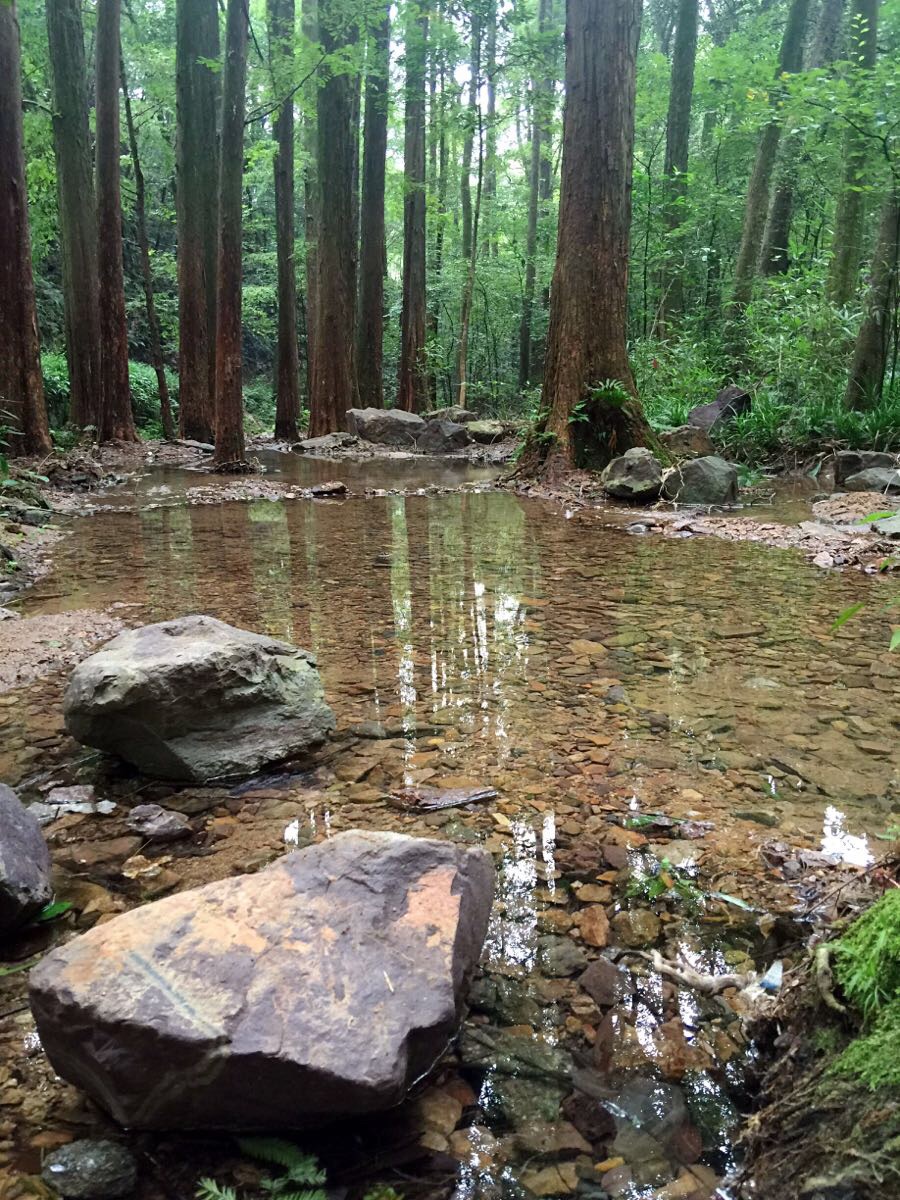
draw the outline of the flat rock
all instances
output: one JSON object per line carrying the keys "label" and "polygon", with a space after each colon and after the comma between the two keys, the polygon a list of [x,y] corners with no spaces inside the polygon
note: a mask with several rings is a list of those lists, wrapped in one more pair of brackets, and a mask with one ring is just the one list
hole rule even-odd
{"label": "flat rock", "polygon": [[350,449],[358,445],[360,439],[354,435],[341,432],[336,432],[317,437],[302,440],[292,445],[291,450],[295,453],[317,455],[326,455],[342,450]]}
{"label": "flat rock", "polygon": [[871,491],[886,494],[895,494],[900,493],[900,471],[885,467],[870,467],[843,479],[842,486],[849,491]]}
{"label": "flat rock", "polygon": [[252,775],[265,766],[299,756],[324,740],[334,726],[334,715],[324,701],[322,686],[314,658],[301,648],[233,627],[208,616],[196,615],[125,631],[74,670],[64,700],[65,727],[79,741],[123,758],[148,775],[194,783]]}
{"label": "flat rock", "polygon": [[738,499],[738,475],[736,467],[716,455],[686,460],[665,473],[662,484],[662,494],[664,498],[683,505],[728,506],[736,504]]}
{"label": "flat rock", "polygon": [[468,981],[480,955],[491,906],[494,878],[491,857],[482,850],[388,833],[351,831],[283,857],[255,875],[227,879],[132,910],[50,952],[30,975],[31,1003],[43,1047],[58,1074],[85,1090],[125,1127],[145,1129],[285,1130],[393,1107],[442,1054],[461,1016]]}
{"label": "flat rock", "polygon": [[53,898],[50,855],[37,818],[24,807],[15,792],[5,784],[0,784],[0,936],[16,928],[38,914]]}
{"label": "flat rock", "polygon": [[394,446],[413,448],[418,438],[424,431],[426,423],[420,415],[397,409],[349,409],[346,414],[347,431],[368,442]]}
{"label": "flat rock", "polygon": [[126,824],[130,831],[151,841],[164,842],[176,841],[189,835],[191,831],[188,817],[180,812],[166,810],[159,805],[150,803],[137,806],[131,810]]}
{"label": "flat rock", "polygon": [[896,469],[898,462],[897,456],[883,452],[861,450],[840,450],[834,454],[834,481],[836,487],[843,486],[847,478],[870,469]]}
{"label": "flat rock", "polygon": [[606,492],[613,497],[631,500],[650,500],[659,495],[662,482],[662,467],[651,450],[641,447],[632,447],[623,455],[612,460],[602,472],[601,481]]}

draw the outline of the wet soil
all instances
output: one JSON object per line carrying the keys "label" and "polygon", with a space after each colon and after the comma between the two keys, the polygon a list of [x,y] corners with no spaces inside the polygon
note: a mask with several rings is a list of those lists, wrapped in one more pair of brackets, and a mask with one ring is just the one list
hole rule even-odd
{"label": "wet soil", "polygon": [[[287,850],[356,826],[480,842],[496,857],[499,884],[491,930],[465,1033],[424,1092],[379,1122],[309,1138],[337,1185],[356,1195],[376,1180],[409,1195],[614,1195],[636,1200],[730,1195],[751,1045],[744,1020],[766,1001],[739,982],[717,994],[678,982],[644,955],[654,950],[703,976],[757,972],[802,956],[808,888],[840,861],[864,870],[900,809],[900,762],[896,754],[900,662],[888,653],[892,584],[860,574],[822,573],[791,550],[714,538],[636,536],[584,509],[482,488],[481,468],[383,460],[354,466],[292,457],[275,459],[267,476],[296,495],[193,504],[191,492],[219,485],[185,466],[159,466],[104,496],[89,515],[67,518],[51,572],[18,603],[17,637],[45,636],[25,671],[0,698],[0,775],[27,800],[45,800],[53,786],[89,785],[114,811],[64,813],[47,825],[60,896],[76,906],[61,921],[3,949],[7,966],[26,964],[57,938],[163,894],[259,867]],[[314,760],[228,790],[158,786],[84,751],[65,736],[60,708],[67,666],[106,630],[201,611],[315,651],[339,734]],[[35,1172],[47,1147],[110,1127],[91,1105],[49,1071],[26,1008],[23,971],[0,977],[0,1170],[13,1180]],[[191,1196],[197,1176],[241,1177],[231,1142],[174,1138],[134,1140],[143,1164],[140,1197]],[[125,835],[128,807],[152,800],[191,816],[193,835],[182,845],[159,852]],[[425,813],[394,794],[420,787],[492,786],[497,800]],[[338,476],[355,495],[309,500],[304,490]],[[837,613],[859,601],[867,616],[831,631]],[[621,989],[609,994],[608,970],[624,967]],[[591,987],[578,981],[587,965],[597,964]],[[452,493],[414,494],[464,484]]]}

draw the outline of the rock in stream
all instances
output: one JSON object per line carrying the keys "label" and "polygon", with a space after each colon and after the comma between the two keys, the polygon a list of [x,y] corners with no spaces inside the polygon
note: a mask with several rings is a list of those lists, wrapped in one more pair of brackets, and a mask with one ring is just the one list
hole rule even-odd
{"label": "rock in stream", "polygon": [[52,898],[50,855],[37,818],[22,805],[15,791],[0,783],[0,936],[23,924],[36,915]]}
{"label": "rock in stream", "polygon": [[284,857],[257,874],[224,880],[132,910],[52,951],[31,975],[31,1002],[43,1046],[57,1072],[86,1091],[124,1126],[145,1129],[289,1129],[393,1107],[441,1055],[461,1016],[465,993],[486,934],[494,883],[492,860],[485,851],[396,834],[352,831]]}

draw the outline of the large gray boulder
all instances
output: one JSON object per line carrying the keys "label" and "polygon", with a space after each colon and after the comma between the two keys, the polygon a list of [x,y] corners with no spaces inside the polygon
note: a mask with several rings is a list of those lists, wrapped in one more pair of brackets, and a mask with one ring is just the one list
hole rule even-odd
{"label": "large gray boulder", "polygon": [[397,409],[349,409],[346,414],[347,431],[369,442],[400,447],[414,448],[417,438],[424,432],[426,422],[419,415]]}
{"label": "large gray boulder", "polygon": [[738,499],[738,473],[735,466],[716,456],[706,456],[685,461],[667,471],[663,479],[662,494],[666,499],[685,505],[728,506],[736,504]]}
{"label": "large gray boulder", "polygon": [[428,421],[417,439],[417,449],[426,454],[447,454],[469,445],[472,439],[466,427],[446,419],[434,419]]}
{"label": "large gray boulder", "polygon": [[635,447],[626,451],[624,455],[612,460],[602,472],[601,481],[606,492],[613,497],[631,500],[648,500],[656,498],[659,494],[662,482],[662,467],[651,450],[640,447]]}
{"label": "large gray boulder", "polygon": [[898,465],[897,456],[883,452],[860,450],[840,450],[834,454],[834,481],[836,486],[843,485],[848,478],[870,469],[896,469]]}
{"label": "large gray boulder", "polygon": [[270,764],[296,757],[324,740],[335,725],[333,713],[324,701],[322,684],[312,655],[292,645],[236,628],[208,616],[194,615],[123,632],[75,668],[64,699],[65,724],[77,740],[125,759],[148,775],[182,781],[203,782],[249,775]]}
{"label": "large gray boulder", "polygon": [[514,427],[508,423],[494,419],[485,419],[483,420],[474,420],[468,423],[467,428],[473,441],[479,444],[491,444],[500,441],[514,433]]}
{"label": "large gray boulder", "polygon": [[132,910],[52,951],[30,975],[31,1004],[43,1046],[56,1072],[88,1093],[123,1125],[138,1129],[282,1130],[393,1107],[440,1058],[462,1015],[468,981],[478,961],[487,928],[494,885],[493,861],[484,850],[390,833],[351,831],[284,857],[256,875],[230,878]]}
{"label": "large gray boulder", "polygon": [[848,491],[861,492],[868,491],[889,494],[900,494],[900,471],[884,467],[869,467],[843,479],[842,486]]}
{"label": "large gray boulder", "polygon": [[750,411],[752,404],[752,399],[749,393],[738,385],[729,385],[720,390],[712,402],[698,406],[691,410],[687,419],[688,424],[708,431],[719,425],[726,423],[734,417]]}
{"label": "large gray boulder", "polygon": [[0,784],[0,936],[20,926],[39,913],[52,900],[51,867],[50,854],[42,834],[39,822],[22,804],[14,791],[4,784]]}

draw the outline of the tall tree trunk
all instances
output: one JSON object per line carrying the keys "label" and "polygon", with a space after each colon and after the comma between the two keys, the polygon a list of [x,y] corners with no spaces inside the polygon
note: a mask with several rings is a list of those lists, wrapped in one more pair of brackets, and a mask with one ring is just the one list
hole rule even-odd
{"label": "tall tree trunk", "polygon": [[[328,72],[317,91],[318,228],[317,265],[317,308],[310,408],[310,436],[318,436],[344,428],[346,411],[355,405],[358,396],[355,377],[354,330],[356,299],[357,241],[355,224],[354,181],[358,135],[354,117],[358,112],[356,81],[351,74]],[[318,0],[319,37],[323,52],[331,56],[345,51],[357,40],[357,30],[340,0]]]}
{"label": "tall tree trunk", "polygon": [[298,438],[297,423],[300,411],[295,252],[294,181],[294,116],[293,77],[295,22],[295,0],[267,0],[271,68],[276,93],[285,97],[277,111],[274,124],[276,148],[274,167],[278,292],[278,332],[276,362],[276,393],[275,438],[292,441]]}
{"label": "tall tree trunk", "polygon": [[[557,259],[552,288],[547,362],[543,392],[543,408],[548,414],[545,432],[555,440],[547,465],[597,465],[626,449],[653,439],[638,402],[626,347],[626,316],[634,136],[636,65],[643,0],[613,0],[599,5],[593,0],[568,0],[566,26],[566,97]],[[601,390],[610,379],[618,382],[612,397]]]}
{"label": "tall tree trunk", "polygon": [[219,210],[215,416],[215,466],[220,469],[245,469],[242,386],[242,209],[244,134],[248,33],[247,0],[228,0],[226,14],[226,34],[223,76],[220,160],[219,169]]}
{"label": "tall tree trunk", "polygon": [[120,184],[120,0],[98,0],[96,46],[96,153],[100,343],[99,435],[101,442],[114,439],[137,441],[132,413],[129,380],[128,339],[124,290],[122,218]]}
{"label": "tall tree trunk", "polygon": [[474,6],[471,11],[470,35],[471,39],[467,109],[460,181],[462,248],[463,257],[468,259],[472,252],[472,225],[473,219],[471,181],[475,128],[477,123],[478,83],[481,72],[481,54],[482,22],[477,10]]}
{"label": "tall tree trunk", "polygon": [[484,137],[480,105],[478,111],[478,166],[475,205],[473,214],[471,250],[461,304],[460,321],[460,334],[457,367],[457,376],[459,381],[458,402],[460,407],[465,408],[468,400],[468,361],[469,341],[478,249],[478,239],[484,182]]}
{"label": "tall tree trunk", "polygon": [[179,424],[182,437],[211,442],[214,436],[217,238],[218,220],[218,143],[219,73],[214,67],[220,51],[217,0],[176,0],[176,70],[177,134],[176,141],[179,319]]}
{"label": "tall tree trunk", "polygon": [[[793,216],[797,166],[795,146],[782,144],[775,186],[766,223],[759,265],[760,274],[771,276],[787,273],[790,265],[789,244]],[[808,59],[804,64],[806,69],[822,68],[833,62],[839,42],[845,0],[823,0]]]}
{"label": "tall tree trunk", "polygon": [[150,344],[150,355],[158,383],[161,422],[165,439],[174,440],[175,430],[162,350],[160,325],[155,304],[152,268],[146,218],[145,182],[139,156],[139,149],[128,88],[125,64],[121,60],[121,81],[126,118],[126,125],[135,186],[135,219],[137,240],[140,257]]}
{"label": "tall tree trunk", "polygon": [[88,90],[80,0],[49,0],[46,9],[53,101],[53,128],[59,208],[59,225],[70,402],[69,422],[80,428],[98,426],[100,336],[99,328],[96,212],[88,108]]}
{"label": "tall tree trunk", "polygon": [[[433,255],[431,262],[431,298],[427,324],[429,337],[436,343],[440,326],[439,312],[440,298],[440,284],[443,268],[445,234],[447,219],[447,196],[449,153],[449,142],[447,132],[447,68],[446,57],[443,47],[436,46],[433,53],[438,59],[436,66],[436,108],[432,120],[435,164],[435,207]],[[428,395],[432,406],[437,405],[438,383],[436,371],[430,366],[428,378]],[[444,0],[438,0],[437,11],[437,21],[442,24],[444,19]]]}
{"label": "tall tree trunk", "polygon": [[661,297],[657,321],[660,331],[664,332],[672,316],[681,314],[684,307],[684,254],[678,238],[678,232],[684,222],[692,104],[699,20],[699,0],[679,0],[671,76],[666,135],[664,171],[666,181],[665,210],[667,240],[672,239],[661,281]]}
{"label": "tall tree trunk", "polygon": [[540,171],[542,151],[542,123],[539,119],[539,101],[537,80],[532,82],[532,135],[529,177],[529,202],[527,219],[525,260],[525,274],[519,332],[518,385],[521,392],[529,386],[531,379],[531,349],[534,301],[536,282],[536,267],[540,182]]}
{"label": "tall tree trunk", "polygon": [[[315,354],[315,329],[318,307],[317,278],[317,254],[319,219],[317,156],[317,111],[318,79],[313,75],[304,90],[303,143],[305,161],[303,174],[304,194],[304,220],[306,299],[306,370],[307,378],[306,397],[309,404],[313,388],[313,366]],[[318,0],[302,0],[302,32],[309,43],[318,42]]]}
{"label": "tall tree trunk", "polygon": [[[846,131],[844,146],[845,175],[843,188],[838,199],[832,243],[832,254],[826,291],[829,299],[836,305],[847,304],[855,292],[862,253],[863,228],[866,210],[866,196],[862,189],[866,179],[869,139],[860,127],[866,118]],[[871,72],[877,61],[877,33],[880,0],[853,0],[850,23],[850,59],[861,78]]]}
{"label": "tall tree trunk", "polygon": [[427,310],[426,287],[426,208],[425,173],[426,57],[429,20],[419,0],[407,8],[404,180],[404,240],[401,336],[397,406],[416,413],[426,405],[429,391],[425,351]]}
{"label": "tall tree trunk", "polygon": [[743,348],[743,314],[752,297],[770,198],[771,183],[782,130],[782,118],[777,106],[783,101],[784,89],[780,82],[785,74],[795,74],[801,69],[805,32],[810,0],[792,0],[780,50],[775,84],[771,93],[772,117],[761,132],[746,199],[741,242],[736,265],[728,320],[729,328],[727,336],[733,356],[740,360]]}
{"label": "tall tree trunk", "polygon": [[383,5],[380,22],[370,36],[369,52],[370,56],[365,91],[363,170],[361,213],[360,274],[357,355],[358,388],[361,406],[382,408],[384,404],[383,374],[384,282],[386,270],[385,217],[385,195],[390,43],[390,3]]}
{"label": "tall tree trunk", "polygon": [[882,396],[894,312],[897,306],[898,258],[900,251],[900,183],[895,181],[882,209],[878,238],[871,266],[871,276],[865,316],[858,335],[844,400],[845,407],[861,409],[877,402]]}
{"label": "tall tree trunk", "polygon": [[486,249],[492,257],[497,257],[499,252],[496,227],[497,161],[496,88],[497,60],[497,25],[498,21],[497,0],[489,0],[486,17],[487,22],[486,39],[486,78],[487,104],[485,138],[485,156],[483,190],[483,205]]}
{"label": "tall tree trunk", "polygon": [[[14,1],[0,1],[0,415],[0,420],[11,424],[10,453],[48,454],[51,446],[42,380],[28,218],[23,138],[19,28]],[[0,446],[0,454],[8,449]]]}

